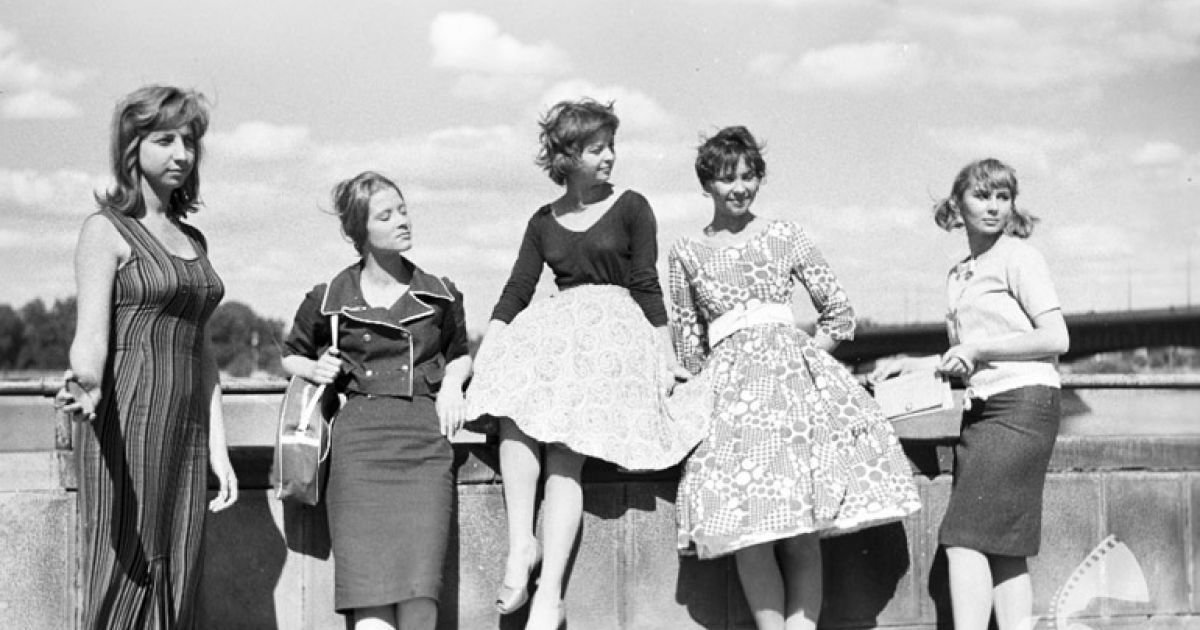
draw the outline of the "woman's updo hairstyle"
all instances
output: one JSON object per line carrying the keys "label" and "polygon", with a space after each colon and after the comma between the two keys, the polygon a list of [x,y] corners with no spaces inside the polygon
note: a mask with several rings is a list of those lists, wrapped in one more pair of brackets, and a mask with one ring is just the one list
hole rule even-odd
{"label": "woman's updo hairstyle", "polygon": [[354,245],[357,252],[361,255],[367,238],[367,223],[369,216],[370,198],[381,190],[392,189],[403,199],[403,194],[398,186],[390,179],[374,171],[365,171],[349,179],[337,183],[332,190],[332,198],[334,210],[340,221],[342,234]]}
{"label": "woman's updo hairstyle", "polygon": [[730,126],[722,129],[713,136],[704,140],[698,149],[695,165],[695,172],[702,186],[736,170],[739,160],[744,158],[747,165],[755,176],[760,179],[765,178],[766,166],[762,154],[764,148],[744,126]]}

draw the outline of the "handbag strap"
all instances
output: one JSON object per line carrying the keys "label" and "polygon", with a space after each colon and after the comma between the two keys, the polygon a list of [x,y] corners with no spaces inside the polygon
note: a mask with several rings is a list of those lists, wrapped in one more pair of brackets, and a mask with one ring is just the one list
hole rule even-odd
{"label": "handbag strap", "polygon": [[[338,350],[338,335],[339,313],[335,312],[330,315],[331,346],[334,350]],[[325,447],[323,452],[319,454],[319,462],[324,462],[329,456],[332,446],[332,438],[333,422],[331,421],[328,427],[329,434],[329,439],[325,440]]]}
{"label": "handbag strap", "polygon": [[338,331],[339,313],[335,312],[330,315],[331,345],[334,350],[338,350]]}

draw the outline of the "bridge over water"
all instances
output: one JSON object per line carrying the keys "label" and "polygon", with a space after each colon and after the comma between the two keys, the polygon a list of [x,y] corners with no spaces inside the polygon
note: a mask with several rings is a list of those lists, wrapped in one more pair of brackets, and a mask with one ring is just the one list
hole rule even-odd
{"label": "bridge over water", "polygon": [[[1071,339],[1070,351],[1061,358],[1068,361],[1098,353],[1148,347],[1200,347],[1200,307],[1174,307],[1160,309],[1071,314],[1065,316]],[[896,354],[922,355],[944,352],[948,347],[946,328],[942,321],[907,325],[874,326],[859,330],[854,341],[841,344],[833,354],[846,363],[857,364]]]}

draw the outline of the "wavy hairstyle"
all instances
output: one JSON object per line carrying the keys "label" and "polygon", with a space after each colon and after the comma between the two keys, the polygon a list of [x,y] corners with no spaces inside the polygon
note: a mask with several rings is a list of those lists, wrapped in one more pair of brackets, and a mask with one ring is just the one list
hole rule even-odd
{"label": "wavy hairstyle", "polygon": [[99,205],[127,215],[138,215],[145,209],[141,186],[142,175],[138,157],[141,142],[150,132],[186,127],[190,130],[195,144],[195,154],[191,172],[182,185],[171,193],[167,210],[168,216],[178,219],[199,209],[200,166],[203,153],[201,140],[207,130],[209,122],[209,105],[207,99],[197,91],[162,85],[147,85],[136,90],[119,101],[112,117],[110,139],[110,160],[115,184],[105,191],[95,193],[95,199]]}
{"label": "wavy hairstyle", "polygon": [[583,98],[576,101],[562,101],[552,106],[539,121],[540,128],[539,141],[541,145],[535,163],[544,169],[556,184],[563,185],[568,175],[576,168],[584,143],[600,132],[606,132],[614,136],[619,126],[619,118],[614,114],[612,102],[603,104],[590,98]]}
{"label": "wavy hairstyle", "polygon": [[748,166],[757,178],[762,179],[766,174],[766,165],[761,153],[766,146],[759,143],[745,126],[730,126],[722,129],[713,136],[704,140],[698,148],[695,163],[695,172],[702,186],[736,170],[739,160],[744,158]]}
{"label": "wavy hairstyle", "polygon": [[960,212],[965,195],[978,190],[990,191],[999,190],[1006,190],[1011,194],[1013,206],[1011,215],[1004,228],[1004,234],[1020,238],[1028,238],[1032,233],[1035,225],[1041,219],[1017,206],[1018,184],[1016,173],[1013,168],[994,158],[987,158],[972,162],[964,167],[955,178],[950,195],[934,204],[934,219],[938,226],[949,232],[964,225]]}
{"label": "wavy hairstyle", "polygon": [[337,183],[332,190],[332,198],[334,210],[340,221],[342,233],[353,245],[361,256],[367,237],[367,224],[369,216],[369,206],[371,197],[380,191],[390,188],[396,191],[403,201],[404,196],[398,185],[385,176],[373,171],[365,171],[355,176]]}

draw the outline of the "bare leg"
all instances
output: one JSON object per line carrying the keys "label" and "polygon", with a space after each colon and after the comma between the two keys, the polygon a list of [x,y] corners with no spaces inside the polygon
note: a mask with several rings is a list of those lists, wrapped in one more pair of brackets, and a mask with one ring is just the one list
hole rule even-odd
{"label": "bare leg", "polygon": [[388,605],[355,609],[353,614],[354,624],[354,630],[395,630],[397,621],[397,606],[393,604]]}
{"label": "bare leg", "polygon": [[952,612],[955,630],[987,630],[991,616],[993,589],[991,571],[987,557],[983,553],[962,547],[947,547],[946,552],[948,563]]}
{"label": "bare leg", "polygon": [[398,630],[436,630],[438,612],[437,603],[433,598],[421,597],[402,601],[398,606]]}
{"label": "bare leg", "polygon": [[1026,558],[1011,556],[989,556],[994,586],[993,591],[996,621],[1000,630],[1031,630],[1036,620],[1033,614],[1033,597],[1031,580],[1028,570]]}
{"label": "bare leg", "polygon": [[582,511],[581,470],[586,457],[561,446],[551,445],[547,446],[546,481],[543,518],[544,540],[544,558],[538,586],[531,605],[527,629],[557,629],[562,613],[562,598],[565,590],[566,570],[579,533]]}
{"label": "bare leg", "polygon": [[735,554],[736,565],[744,594],[758,630],[784,630],[785,585],[778,561],[775,555],[775,543],[765,543],[738,550]]}
{"label": "bare leg", "polygon": [[537,488],[541,465],[538,454],[538,443],[523,433],[510,419],[501,419],[500,465],[507,516],[509,550],[502,585],[510,587],[523,587],[527,584],[530,565],[536,556],[537,542],[534,532],[534,519]]}
{"label": "bare leg", "polygon": [[786,630],[816,630],[822,604],[823,590],[822,557],[818,534],[812,533],[794,537],[781,542],[778,546],[781,567],[785,585],[786,603]]}

